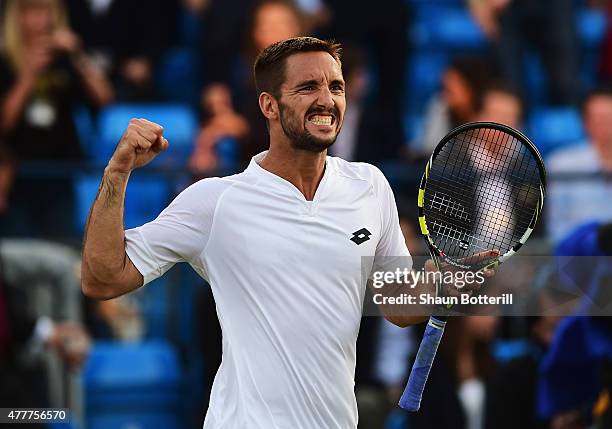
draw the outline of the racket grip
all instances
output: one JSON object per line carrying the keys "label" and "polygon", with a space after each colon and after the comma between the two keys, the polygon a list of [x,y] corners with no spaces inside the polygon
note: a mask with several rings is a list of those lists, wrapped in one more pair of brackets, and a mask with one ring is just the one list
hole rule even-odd
{"label": "racket grip", "polygon": [[428,323],[411,371],[408,382],[399,402],[399,406],[404,409],[410,411],[418,411],[420,407],[423,391],[439,345],[443,335],[446,321],[432,316]]}

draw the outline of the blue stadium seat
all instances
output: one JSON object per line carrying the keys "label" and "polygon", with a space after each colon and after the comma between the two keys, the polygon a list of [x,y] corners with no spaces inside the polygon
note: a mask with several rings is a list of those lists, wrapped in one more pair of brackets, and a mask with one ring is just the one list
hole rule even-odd
{"label": "blue stadium seat", "polygon": [[546,102],[548,88],[543,63],[534,51],[530,51],[525,54],[525,59],[523,65],[523,76],[525,87],[524,94],[527,104],[531,106],[542,104]]}
{"label": "blue stadium seat", "polygon": [[155,78],[157,90],[164,99],[170,102],[184,103],[196,107],[199,105],[200,97],[200,92],[197,90],[201,87],[202,65],[196,50],[192,48],[176,48],[168,51],[162,58],[157,68]]}
{"label": "blue stadium seat", "polygon": [[194,140],[198,127],[198,123],[195,112],[189,106],[178,104],[117,104],[106,108],[100,113],[98,123],[99,137],[96,145],[92,149],[91,155],[96,162],[103,166],[107,163],[131,118],[144,118],[164,126],[164,135],[170,143],[170,148],[150,164],[154,166],[184,166],[193,149]]}
{"label": "blue stadium seat", "polygon": [[530,137],[543,154],[541,155],[545,156],[556,149],[578,142],[584,139],[584,133],[581,118],[579,113],[574,107],[542,107],[534,110],[530,116],[528,124],[528,132]]}
{"label": "blue stadium seat", "polygon": [[84,104],[76,108],[73,113],[73,117],[80,145],[84,153],[90,153],[92,145],[95,144],[95,129],[94,120],[90,111]]}
{"label": "blue stadium seat", "polygon": [[[154,219],[167,205],[171,197],[171,188],[164,178],[141,176],[136,173],[130,180],[127,187],[124,220],[126,228],[139,226]],[[76,210],[77,231],[83,231],[90,208],[97,194],[100,183],[101,177],[97,175],[85,175],[75,178]]]}
{"label": "blue stadium seat", "polygon": [[414,16],[414,20],[410,35],[413,46],[420,48],[456,50],[485,50],[488,46],[488,42],[482,31],[477,25],[465,7],[446,6],[437,3],[419,7]]}
{"label": "blue stadium seat", "polygon": [[605,37],[607,29],[607,18],[605,12],[595,9],[587,8],[579,11],[577,18],[577,31],[583,48],[595,48],[599,46]]}
{"label": "blue stadium seat", "polygon": [[109,342],[97,342],[93,347],[83,372],[83,382],[85,397],[86,428],[91,429],[125,428],[176,429],[182,427],[180,412],[182,377],[178,354],[169,343],[162,341],[147,341],[149,342],[124,344]]}
{"label": "blue stadium seat", "polygon": [[445,53],[435,52],[421,51],[412,55],[408,61],[407,73],[406,98],[406,106],[411,113],[422,113],[430,97],[440,88],[441,82],[441,77],[449,61],[448,57]]}

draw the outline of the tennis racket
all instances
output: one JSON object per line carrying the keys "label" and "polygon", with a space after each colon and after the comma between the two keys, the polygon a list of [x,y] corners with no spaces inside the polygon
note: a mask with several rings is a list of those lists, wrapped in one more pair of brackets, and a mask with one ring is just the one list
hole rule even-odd
{"label": "tennis racket", "polygon": [[[441,140],[428,162],[420,185],[418,200],[420,230],[426,242],[435,265],[440,271],[444,263],[461,269],[477,271],[496,267],[516,253],[527,240],[532,233],[543,207],[546,175],[541,155],[532,142],[524,135],[511,127],[491,122],[477,122],[463,125],[453,130]],[[399,401],[401,407],[410,411],[418,411],[426,382],[446,325],[446,316],[431,316],[415,359],[407,385]],[[441,294],[441,286],[436,284],[437,294]],[[493,248],[500,253],[492,253]]]}

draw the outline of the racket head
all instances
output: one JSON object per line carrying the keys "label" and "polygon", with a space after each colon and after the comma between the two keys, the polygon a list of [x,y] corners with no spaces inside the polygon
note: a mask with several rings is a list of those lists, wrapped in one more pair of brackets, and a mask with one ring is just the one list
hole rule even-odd
{"label": "racket head", "polygon": [[[453,130],[440,141],[429,160],[422,178],[418,194],[419,224],[421,232],[437,265],[442,261],[463,269],[479,270],[496,266],[515,254],[531,235],[542,210],[546,188],[546,173],[541,155],[535,145],[522,133],[508,126],[491,122],[475,122],[463,125]],[[491,250],[498,250],[499,256],[477,256]]]}

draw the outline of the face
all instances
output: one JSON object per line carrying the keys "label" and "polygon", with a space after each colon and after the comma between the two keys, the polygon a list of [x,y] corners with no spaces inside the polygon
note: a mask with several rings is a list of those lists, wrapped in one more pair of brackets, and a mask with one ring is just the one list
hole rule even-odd
{"label": "face", "polygon": [[224,84],[211,84],[204,92],[202,98],[202,103],[205,111],[212,115],[218,115],[231,110],[231,95],[229,90]]}
{"label": "face", "polygon": [[279,4],[267,4],[257,10],[253,34],[253,39],[258,52],[279,41],[298,36],[302,30],[298,18],[292,10],[286,6]]}
{"label": "face", "polygon": [[482,108],[477,116],[477,120],[482,121],[489,121],[504,124],[514,128],[520,128],[521,110],[521,105],[515,96],[502,92],[492,91],[485,95]]}
{"label": "face", "polygon": [[454,113],[460,117],[468,115],[473,110],[473,92],[465,79],[458,73],[454,70],[451,69],[444,73],[442,81],[443,89],[443,94],[449,107]]}
{"label": "face", "polygon": [[278,101],[280,125],[294,148],[314,152],[322,152],[334,143],[341,128],[346,107],[345,92],[345,85],[340,67],[331,55],[324,52],[312,52],[292,55],[286,59],[285,74],[285,81],[281,87],[281,96]]}
{"label": "face", "polygon": [[584,118],[584,123],[586,131],[594,145],[600,153],[608,158],[612,158],[612,97],[602,95],[593,97],[590,99],[585,107]]}
{"label": "face", "polygon": [[20,26],[24,38],[29,39],[47,35],[51,33],[53,25],[53,16],[51,6],[47,4],[42,3],[25,6],[20,12]]}

